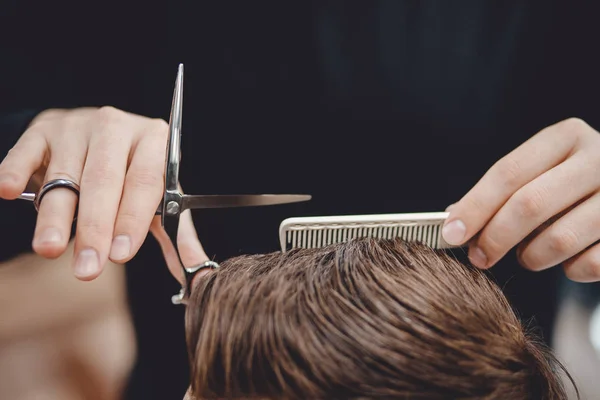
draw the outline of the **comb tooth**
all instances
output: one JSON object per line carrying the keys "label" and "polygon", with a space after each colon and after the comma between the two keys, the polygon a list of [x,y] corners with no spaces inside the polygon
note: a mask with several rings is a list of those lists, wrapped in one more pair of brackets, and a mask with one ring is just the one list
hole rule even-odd
{"label": "comb tooth", "polygon": [[433,230],[435,226],[431,225],[427,225],[427,234],[426,243],[430,246],[434,247],[433,244]]}
{"label": "comb tooth", "polygon": [[[294,230],[292,232],[291,230],[291,247],[293,248],[297,246],[297,232],[298,231]],[[288,245],[290,242],[290,241],[288,241]]]}

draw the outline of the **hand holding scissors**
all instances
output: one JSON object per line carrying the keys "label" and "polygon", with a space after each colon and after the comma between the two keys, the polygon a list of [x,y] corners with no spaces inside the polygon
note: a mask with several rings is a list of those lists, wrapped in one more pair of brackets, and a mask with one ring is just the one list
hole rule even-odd
{"label": "hand holding scissors", "polygon": [[[183,79],[183,66],[180,64],[174,92],[170,122],[132,114],[109,107],[66,110],[48,110],[37,116],[0,165],[0,198],[31,200],[38,211],[38,216],[32,248],[40,255],[50,258],[58,257],[66,250],[73,220],[77,216],[74,265],[75,274],[79,279],[90,280],[98,277],[107,259],[120,263],[127,262],[136,254],[143,242],[154,218],[158,213],[161,222],[152,225],[152,231],[165,251],[165,233],[175,249],[177,261],[182,268],[181,253],[177,245],[177,236],[181,218],[180,242],[183,232],[194,237],[182,239],[187,243],[194,243],[196,250],[203,253],[192,224],[188,209],[267,205],[310,200],[310,195],[224,195],[190,196],[182,194],[178,184],[181,138]],[[181,269],[186,277],[197,267]],[[188,280],[183,279],[184,289]]]}

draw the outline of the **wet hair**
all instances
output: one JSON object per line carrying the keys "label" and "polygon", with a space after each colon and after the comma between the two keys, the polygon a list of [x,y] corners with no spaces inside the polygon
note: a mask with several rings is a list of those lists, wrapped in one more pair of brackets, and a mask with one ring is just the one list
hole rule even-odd
{"label": "wet hair", "polygon": [[572,378],[550,350],[521,323],[497,285],[478,269],[461,263],[447,253],[417,243],[363,238],[322,248],[241,256],[223,262],[220,269],[200,278],[193,292],[186,314],[186,331],[191,369],[191,396],[196,399],[222,398],[293,399],[365,399],[388,398],[417,399],[472,399],[551,400],[568,398],[561,377]]}

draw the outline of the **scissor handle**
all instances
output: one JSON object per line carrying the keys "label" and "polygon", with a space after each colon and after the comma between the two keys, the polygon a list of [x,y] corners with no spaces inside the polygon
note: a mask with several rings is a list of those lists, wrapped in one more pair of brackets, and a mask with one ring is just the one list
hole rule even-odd
{"label": "scissor handle", "polygon": [[[65,188],[70,190],[79,196],[80,192],[80,188],[78,184],[73,181],[66,179],[55,179],[47,182],[41,187],[37,193],[33,193],[25,192],[18,196],[19,199],[25,200],[32,201],[36,211],[38,211],[42,200],[45,195],[51,190],[61,188]],[[77,212],[74,213],[77,215]]]}

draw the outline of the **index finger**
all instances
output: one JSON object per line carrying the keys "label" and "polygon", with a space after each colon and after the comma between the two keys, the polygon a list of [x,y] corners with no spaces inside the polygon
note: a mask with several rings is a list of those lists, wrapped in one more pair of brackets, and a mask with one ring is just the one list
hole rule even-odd
{"label": "index finger", "polygon": [[494,164],[468,193],[449,210],[450,214],[443,227],[442,234],[445,240],[452,245],[461,245],[465,243],[478,233],[515,192],[548,170],[563,162],[573,151],[577,142],[577,133],[585,123],[576,119],[570,119],[551,125],[529,139],[520,146]]}

